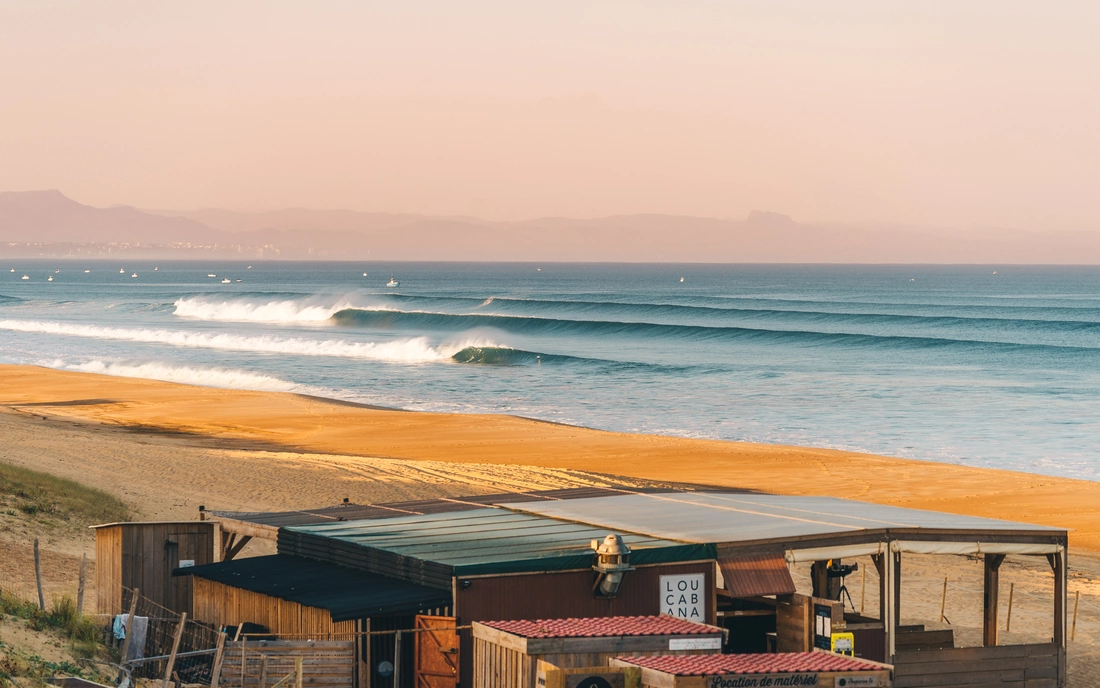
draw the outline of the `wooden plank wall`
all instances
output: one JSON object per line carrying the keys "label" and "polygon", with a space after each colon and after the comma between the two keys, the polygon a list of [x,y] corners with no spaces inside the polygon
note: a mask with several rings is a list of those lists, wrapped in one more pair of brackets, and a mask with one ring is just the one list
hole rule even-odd
{"label": "wooden plank wall", "polygon": [[[350,640],[336,641],[263,641],[229,642],[225,644],[224,656],[219,685],[228,688],[268,688],[295,669],[295,657],[303,657],[303,685],[312,688],[354,688],[355,642]],[[292,679],[283,685],[292,688],[295,683]],[[244,660],[244,672],[242,676],[242,645]],[[266,679],[261,686],[261,674]]]}
{"label": "wooden plank wall", "polygon": [[1064,684],[1065,667],[1064,650],[1053,643],[1043,644],[961,648],[907,652],[898,652],[895,656],[894,688],[930,687],[939,688],[996,686],[1007,688],[1058,688]]}
{"label": "wooden plank wall", "polygon": [[125,612],[122,608],[122,526],[110,526],[96,529],[96,563],[95,567],[96,603],[96,613],[115,615]]}
{"label": "wooden plank wall", "polygon": [[532,655],[480,638],[474,638],[474,665],[473,680],[475,688],[536,688],[538,661],[542,660],[560,669],[570,669],[588,667],[607,667],[613,658],[623,656],[646,656],[716,654],[716,650],[671,651],[667,649],[667,640],[660,649],[638,650],[622,649],[612,652],[576,652],[556,654]]}
{"label": "wooden plank wall", "polygon": [[194,619],[211,624],[219,628],[244,622],[258,623],[269,629],[272,634],[293,636],[318,640],[346,640],[354,637],[357,623],[353,620],[334,623],[328,611],[234,587],[193,576]]}

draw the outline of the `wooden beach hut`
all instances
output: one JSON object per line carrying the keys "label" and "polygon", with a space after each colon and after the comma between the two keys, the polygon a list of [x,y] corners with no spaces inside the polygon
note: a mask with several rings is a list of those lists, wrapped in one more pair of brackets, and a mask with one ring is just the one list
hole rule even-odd
{"label": "wooden beach hut", "polygon": [[723,629],[716,627],[687,621],[669,616],[585,618],[473,622],[472,632],[474,643],[474,688],[537,688],[540,663],[550,665],[542,667],[542,673],[560,669],[606,668],[610,659],[620,656],[714,654],[721,652],[723,644]]}

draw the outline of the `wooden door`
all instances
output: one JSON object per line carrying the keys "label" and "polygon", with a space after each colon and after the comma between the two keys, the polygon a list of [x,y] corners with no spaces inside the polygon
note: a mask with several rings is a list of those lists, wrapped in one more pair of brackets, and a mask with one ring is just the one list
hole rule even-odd
{"label": "wooden door", "polygon": [[459,640],[455,617],[417,615],[415,621],[415,659],[414,670],[415,688],[455,688],[459,679]]}

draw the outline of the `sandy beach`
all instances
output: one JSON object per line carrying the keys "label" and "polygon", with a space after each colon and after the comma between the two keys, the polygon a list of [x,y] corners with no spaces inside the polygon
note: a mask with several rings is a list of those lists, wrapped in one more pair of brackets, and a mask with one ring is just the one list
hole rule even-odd
{"label": "sandy beach", "polygon": [[[603,432],[505,416],[429,414],[370,408],[288,394],[217,389],[15,366],[0,366],[0,460],[72,479],[123,498],[142,519],[193,519],[200,504],[216,510],[273,510],[331,505],[345,498],[361,503],[584,485],[636,486],[681,483],[705,483],[788,494],[826,494],[875,502],[1071,527],[1071,595],[1080,590],[1082,599],[1075,642],[1071,643],[1070,668],[1076,686],[1100,667],[1100,579],[1100,483],[809,448],[721,442]],[[981,564],[966,557],[919,557],[907,568],[903,588],[903,620],[937,626],[943,577],[950,581],[946,607],[959,643],[980,642]],[[1007,564],[1002,581],[1016,585],[1017,599],[1010,642],[1027,642],[1049,636],[1051,573],[1043,560],[1020,557]],[[43,542],[49,593],[73,591],[81,553],[94,554],[90,533],[69,531],[52,532]],[[0,530],[0,545],[7,555],[0,563],[0,585],[32,591],[31,529],[6,526]],[[865,597],[861,579],[848,582],[856,603],[877,609],[877,582],[868,574]],[[254,541],[244,555],[267,553],[271,544]]]}
{"label": "sandy beach", "polygon": [[[469,464],[488,464],[588,471],[645,480],[713,484],[785,494],[816,494],[986,517],[1012,519],[1072,529],[1071,544],[1076,551],[1100,552],[1100,483],[1022,473],[802,447],[728,442],[606,432],[505,416],[440,414],[377,409],[291,394],[194,387],[141,379],[111,377],[22,366],[0,366],[0,405],[27,416],[100,424],[132,433],[174,437],[213,447]],[[205,474],[214,482],[239,480],[241,474],[232,463],[207,466]],[[265,490],[298,492],[301,482],[288,473],[265,480]]]}

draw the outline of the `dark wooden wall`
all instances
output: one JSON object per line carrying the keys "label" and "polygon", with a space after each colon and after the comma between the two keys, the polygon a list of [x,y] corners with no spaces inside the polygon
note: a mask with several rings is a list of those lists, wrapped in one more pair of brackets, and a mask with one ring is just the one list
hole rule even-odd
{"label": "dark wooden wall", "polygon": [[186,612],[193,617],[191,582],[190,576],[172,578],[172,571],[179,566],[180,560],[193,560],[196,566],[215,562],[214,546],[215,522],[190,522],[127,523],[104,526],[96,529],[97,545],[97,609],[98,613],[115,614],[127,612],[122,607],[122,587],[139,589],[142,596],[161,606],[176,612]]}
{"label": "dark wooden wall", "polygon": [[980,685],[1001,686],[1012,688],[1059,688],[1065,685],[1065,651],[1053,643],[1045,644],[980,647],[902,652],[897,652],[894,661],[895,671],[894,688],[926,687],[949,688],[975,688]]}
{"label": "dark wooden wall", "polygon": [[[704,587],[706,594],[706,623],[714,624],[716,616],[716,594],[713,561],[684,564],[671,564],[640,568],[625,575],[618,595],[613,598],[598,597],[592,592],[596,574],[592,571],[561,572],[479,578],[470,578],[470,587],[463,589],[461,584],[456,585],[455,609],[460,626],[474,621],[651,615],[659,615],[661,610],[659,579],[660,575],[705,574]],[[473,640],[470,630],[461,631],[461,681],[463,686],[472,686]]]}

